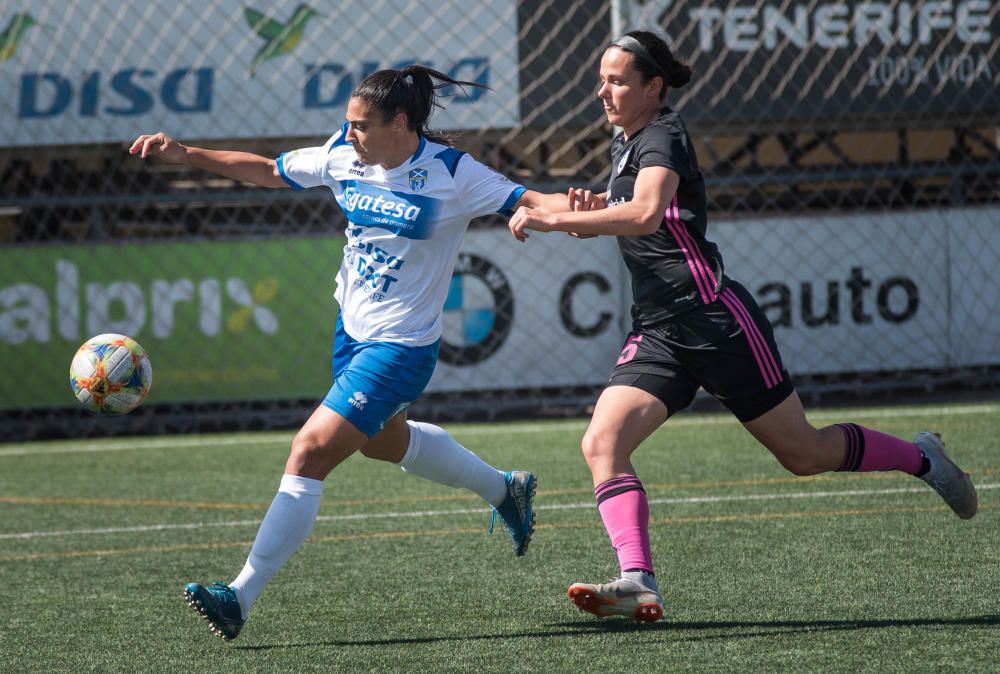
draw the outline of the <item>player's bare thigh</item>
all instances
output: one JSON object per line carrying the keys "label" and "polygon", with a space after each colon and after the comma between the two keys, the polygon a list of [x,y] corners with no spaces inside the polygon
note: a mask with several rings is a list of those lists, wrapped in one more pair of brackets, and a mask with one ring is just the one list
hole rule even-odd
{"label": "player's bare thigh", "polygon": [[762,445],[766,446],[785,468],[796,475],[812,475],[837,469],[841,462],[843,453],[843,434],[836,426],[829,426],[818,430],[807,421],[799,396],[794,392],[782,402],[759,417],[743,424]]}
{"label": "player's bare thigh", "polygon": [[285,473],[322,480],[340,463],[364,445],[368,440],[364,433],[342,416],[324,405],[319,405],[293,439],[291,451],[285,466]]}
{"label": "player's bare thigh", "polygon": [[404,411],[390,418],[380,432],[370,438],[361,449],[362,454],[368,458],[396,463],[402,460],[408,447],[410,431],[406,421],[406,412]]}
{"label": "player's bare thigh", "polygon": [[595,486],[618,475],[634,474],[630,458],[635,449],[668,418],[668,410],[661,400],[644,390],[630,386],[610,386],[605,388],[598,400],[582,444],[583,454],[591,470]]}

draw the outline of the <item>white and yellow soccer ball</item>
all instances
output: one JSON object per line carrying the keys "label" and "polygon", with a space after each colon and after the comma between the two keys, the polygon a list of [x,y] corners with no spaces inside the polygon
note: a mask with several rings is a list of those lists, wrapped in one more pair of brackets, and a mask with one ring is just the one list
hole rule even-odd
{"label": "white and yellow soccer ball", "polygon": [[95,336],[85,342],[77,351],[70,365],[70,384],[74,394],[85,407],[94,412],[112,414],[125,414],[139,406],[147,396],[152,383],[152,370],[150,361],[144,349],[133,339],[125,335],[110,333]]}

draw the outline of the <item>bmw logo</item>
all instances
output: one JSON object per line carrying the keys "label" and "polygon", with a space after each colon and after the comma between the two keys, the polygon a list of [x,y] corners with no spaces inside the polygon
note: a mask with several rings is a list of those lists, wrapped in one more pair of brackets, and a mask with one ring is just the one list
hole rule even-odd
{"label": "bmw logo", "polygon": [[462,253],[458,256],[444,308],[444,326],[439,355],[440,360],[451,365],[471,365],[485,360],[498,350],[507,338],[512,327],[514,306],[512,289],[507,279],[499,268],[486,259],[474,254]]}

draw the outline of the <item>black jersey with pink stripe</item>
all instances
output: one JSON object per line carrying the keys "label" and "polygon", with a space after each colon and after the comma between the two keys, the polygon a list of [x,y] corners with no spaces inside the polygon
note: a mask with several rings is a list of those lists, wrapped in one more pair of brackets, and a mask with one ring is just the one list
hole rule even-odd
{"label": "black jersey with pink stripe", "polygon": [[625,262],[631,274],[633,299],[632,318],[637,328],[653,326],[698,306],[714,302],[723,288],[723,261],[716,245],[705,238],[707,226],[707,209],[704,179],[699,168],[695,150],[683,122],[677,113],[668,107],[662,107],[660,116],[627,139],[619,133],[612,145],[612,170],[607,193],[608,206],[613,207],[632,200],[635,182],[640,169],[648,167],[666,167],[680,176],[679,186],[665,213],[660,227],[655,233],[639,236],[622,236],[617,238]]}

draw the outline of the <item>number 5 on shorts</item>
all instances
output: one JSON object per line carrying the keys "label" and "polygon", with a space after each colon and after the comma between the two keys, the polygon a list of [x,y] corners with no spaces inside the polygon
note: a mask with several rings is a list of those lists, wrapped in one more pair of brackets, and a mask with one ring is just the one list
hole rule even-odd
{"label": "number 5 on shorts", "polygon": [[616,365],[621,365],[630,361],[636,356],[639,344],[642,340],[642,335],[630,336],[626,341]]}

